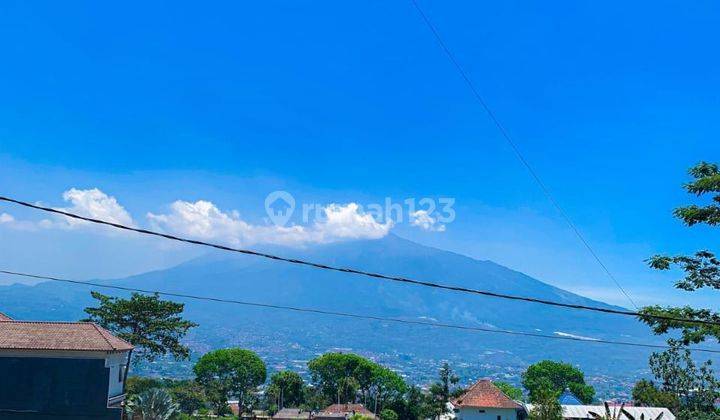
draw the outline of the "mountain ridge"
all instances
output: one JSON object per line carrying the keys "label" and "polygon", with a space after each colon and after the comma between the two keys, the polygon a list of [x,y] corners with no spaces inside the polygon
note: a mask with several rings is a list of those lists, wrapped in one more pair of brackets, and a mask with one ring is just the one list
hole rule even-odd
{"label": "mountain ridge", "polygon": [[[280,262],[242,254],[233,255],[216,251],[170,268],[117,279],[101,280],[106,284],[195,295],[404,319],[431,319],[444,323],[563,336],[577,336],[600,339],[661,343],[660,339],[651,335],[645,326],[632,318],[442,290]],[[236,345],[255,349],[278,367],[293,359],[306,359],[333,348],[348,348],[386,360],[415,379],[434,374],[434,368],[418,368],[419,361],[458,359],[470,369],[491,365],[500,370],[524,365],[540,358],[566,359],[600,372],[607,372],[606,360],[601,353],[586,350],[592,343],[525,338],[488,333],[473,333],[436,328],[296,313],[180,298],[171,299],[186,303],[186,316],[200,325],[186,339],[196,355],[214,348]],[[491,261],[475,259],[461,254],[430,247],[392,235],[379,240],[343,242],[299,249],[267,246],[259,250],[325,264],[522,296],[608,308],[618,308],[556,287]],[[88,294],[92,287],[46,282],[34,286],[16,285],[0,287],[0,310],[20,319],[76,320],[84,316],[83,308],[95,304]],[[613,348],[612,366],[645,368],[648,350]],[[109,295],[128,295],[114,290],[98,290]],[[186,366],[172,373],[190,371]]]}

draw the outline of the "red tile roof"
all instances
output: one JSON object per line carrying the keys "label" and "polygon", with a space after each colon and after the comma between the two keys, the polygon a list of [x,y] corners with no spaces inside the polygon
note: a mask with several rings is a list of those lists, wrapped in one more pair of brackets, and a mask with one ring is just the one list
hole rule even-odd
{"label": "red tile roof", "polygon": [[473,385],[461,396],[451,402],[456,407],[487,408],[522,408],[519,404],[515,402],[508,397],[489,380],[480,380]]}
{"label": "red tile roof", "polygon": [[1,312],[0,313],[0,321],[10,321],[13,319],[11,318],[5,314]]}
{"label": "red tile roof", "polygon": [[132,345],[114,336],[108,331],[93,323],[77,322],[40,322],[4,320],[0,325],[0,349],[9,350],[55,350],[78,351],[125,351],[133,349]]}
{"label": "red tile roof", "polygon": [[324,414],[340,414],[355,413],[360,414],[371,417],[375,417],[375,414],[366,408],[365,408],[363,404],[334,404],[325,408],[321,413]]}

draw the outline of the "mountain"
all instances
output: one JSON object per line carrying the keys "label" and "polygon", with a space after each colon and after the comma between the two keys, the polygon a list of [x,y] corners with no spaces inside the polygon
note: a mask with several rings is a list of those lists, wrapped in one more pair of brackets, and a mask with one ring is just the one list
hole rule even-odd
{"label": "mountain", "polygon": [[[247,307],[223,303],[182,299],[173,299],[187,302],[187,316],[201,325],[187,339],[197,355],[212,348],[237,345],[257,350],[271,366],[304,369],[304,361],[332,348],[350,349],[382,360],[418,382],[434,376],[440,359],[452,359],[467,376],[500,375],[513,380],[528,363],[547,357],[578,363],[593,375],[633,376],[645,368],[649,352],[643,349],[500,334],[462,331]],[[188,294],[408,319],[436,320],[442,322],[554,335],[569,335],[615,340],[662,343],[641,324],[631,318],[460,293],[323,270],[245,255],[217,252],[168,269],[105,282],[110,284]],[[379,240],[344,242],[303,249],[267,248],[271,252],[328,264],[496,292],[534,297],[568,303],[604,307],[612,306],[571,293],[490,261],[483,261],[418,244],[393,235]],[[82,309],[92,303],[86,286],[47,282],[33,286],[15,285],[0,287],[0,310],[20,319],[77,319],[83,316]],[[149,371],[181,376],[187,373],[187,364],[168,363],[143,367]],[[115,290],[99,290],[103,293],[117,295]]]}

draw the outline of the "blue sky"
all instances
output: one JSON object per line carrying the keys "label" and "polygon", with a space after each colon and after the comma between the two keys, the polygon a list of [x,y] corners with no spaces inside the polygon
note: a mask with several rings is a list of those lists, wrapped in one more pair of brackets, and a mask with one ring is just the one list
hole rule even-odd
{"label": "blue sky", "polygon": [[[101,4],[89,2],[70,8],[58,2],[5,2],[1,7],[0,185],[3,193],[66,208],[63,191],[97,189],[114,198],[138,224],[149,224],[146,213],[169,214],[171,202],[206,200],[254,225],[263,225],[265,195],[274,190],[288,190],[301,202],[364,204],[392,199],[454,197],[457,219],[442,232],[426,231],[401,222],[391,231],[417,241],[508,265],[550,283],[615,303],[628,304],[534,184],[445,57],[409,1],[392,2],[220,2],[211,6],[188,2]],[[693,199],[681,191],[688,167],[700,160],[717,160],[720,149],[720,58],[715,54],[720,25],[720,6],[709,1],[680,5],[669,2],[573,2],[542,4],[420,1],[425,10],[527,158],[617,278],[638,302],[686,302],[687,295],[671,291],[672,274],[660,275],[647,269],[642,260],[655,252],[686,252],[718,246],[717,233],[705,227],[685,228],[671,217],[671,209]],[[169,266],[197,254],[197,250],[85,229],[45,228],[20,229],[0,224],[0,263],[9,268],[86,278],[116,276]],[[0,204],[0,212],[39,225],[40,216]],[[711,294],[699,294],[694,301],[711,305]]]}

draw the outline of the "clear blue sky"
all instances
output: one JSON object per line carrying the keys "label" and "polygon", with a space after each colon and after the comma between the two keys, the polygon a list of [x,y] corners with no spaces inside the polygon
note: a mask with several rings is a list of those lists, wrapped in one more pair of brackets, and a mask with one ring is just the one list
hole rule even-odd
{"label": "clear blue sky", "polygon": [[[300,198],[328,203],[371,202],[387,197],[456,197],[457,219],[443,232],[427,232],[401,224],[393,231],[420,242],[503,263],[542,280],[612,302],[627,304],[553,209],[479,107],[409,2],[218,2],[211,5],[188,2],[102,4],[17,1],[0,4],[0,191],[61,207],[65,190],[97,188],[117,199],[137,221],[144,221],[146,212],[163,213],[174,200],[210,200],[223,210],[237,209],[244,218],[260,224],[265,194],[283,188]],[[687,168],[700,160],[720,160],[720,55],[720,6],[713,2],[570,2],[531,4],[519,2],[445,2],[419,1],[535,169],[615,275],[639,302],[684,302],[684,294],[670,292],[671,278],[648,271],[641,260],[656,252],[685,252],[718,246],[717,233],[703,227],[687,229],[671,218],[671,209],[692,199],[680,189]],[[193,250],[151,244],[158,253],[140,251],[136,239],[65,229],[18,229],[0,225],[0,263],[11,268],[84,277],[122,275],[170,265],[194,255]],[[22,220],[38,217],[1,204],[0,211]],[[709,294],[696,299],[709,304]]]}

